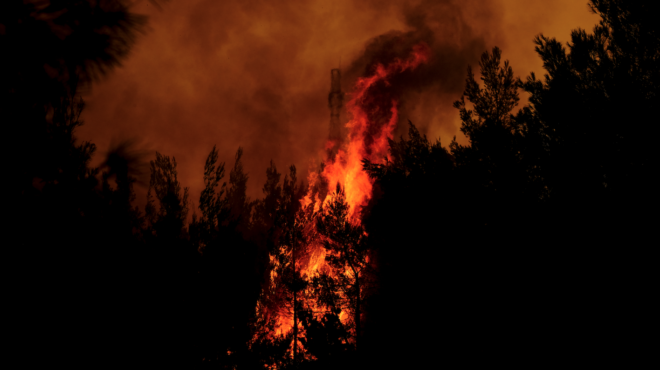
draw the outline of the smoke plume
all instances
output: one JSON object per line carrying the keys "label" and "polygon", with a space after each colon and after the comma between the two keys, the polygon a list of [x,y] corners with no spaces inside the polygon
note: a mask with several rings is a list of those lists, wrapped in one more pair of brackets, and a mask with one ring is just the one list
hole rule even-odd
{"label": "smoke plume", "polygon": [[[457,113],[451,104],[462,94],[467,64],[476,66],[480,54],[496,45],[501,47],[518,75],[524,76],[534,69],[540,71],[540,63],[534,55],[532,38],[540,32],[568,40],[568,30],[580,26],[590,28],[596,20],[583,4],[562,0],[557,2],[510,0],[327,1],[315,0],[286,1],[244,0],[174,0],[160,4],[160,11],[149,2],[139,2],[134,11],[149,15],[149,32],[139,40],[122,68],[116,70],[87,94],[86,124],[79,132],[80,139],[91,140],[101,148],[97,165],[103,160],[103,150],[116,137],[139,137],[152,149],[177,158],[180,179],[195,200],[202,188],[203,162],[213,145],[218,145],[220,160],[230,163],[240,145],[244,150],[244,166],[249,176],[248,193],[253,198],[260,196],[266,168],[272,158],[281,171],[293,163],[305,174],[309,165],[319,163],[328,134],[330,118],[327,99],[330,88],[330,69],[342,68],[342,86],[346,94],[360,76],[368,75],[374,65],[405,56],[415,44],[423,42],[431,49],[429,62],[392,80],[392,90],[400,97],[399,120],[406,123],[409,119],[432,138],[440,136],[445,146],[455,134],[460,139]],[[137,189],[138,203],[143,202],[144,191]]]}

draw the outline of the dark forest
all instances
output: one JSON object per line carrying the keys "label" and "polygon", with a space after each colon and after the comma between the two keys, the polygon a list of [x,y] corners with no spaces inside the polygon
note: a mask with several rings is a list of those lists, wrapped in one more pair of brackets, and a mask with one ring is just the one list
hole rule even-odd
{"label": "dark forest", "polygon": [[[205,186],[198,197],[179,179],[176,158],[165,153],[144,151],[132,140],[115,141],[99,166],[91,165],[97,146],[76,137],[85,105],[82,92],[119,67],[148,25],[147,18],[132,12],[128,0],[4,1],[0,7],[0,119],[5,130],[7,213],[4,228],[6,351],[21,364],[64,364],[78,367],[115,366],[245,369],[421,368],[491,365],[526,367],[608,364],[631,367],[648,359],[653,349],[657,257],[652,257],[657,191],[652,190],[657,162],[652,131],[660,101],[660,29],[649,1],[590,0],[588,6],[601,20],[592,30],[573,29],[568,45],[540,33],[529,46],[543,62],[544,74],[519,77],[506,58],[507,50],[492,46],[482,50],[478,65],[462,65],[463,94],[452,99],[467,144],[450,137],[428,138],[418,126],[425,123],[407,121],[406,134],[394,137],[399,91],[432,76],[431,49],[413,33],[391,34],[370,46],[380,48],[363,63],[356,85],[346,94],[332,90],[328,105],[346,106],[350,122],[330,134],[324,160],[309,174],[288,163],[269,163],[261,198],[248,198],[248,175],[243,164],[244,148],[232,147],[236,157],[224,163],[218,147],[211,148],[199,177]],[[136,201],[137,186],[147,188],[146,201]]]}

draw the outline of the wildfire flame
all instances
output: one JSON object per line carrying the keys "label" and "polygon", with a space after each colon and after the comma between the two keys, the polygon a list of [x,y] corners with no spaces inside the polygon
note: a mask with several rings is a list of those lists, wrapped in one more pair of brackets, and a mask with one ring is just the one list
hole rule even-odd
{"label": "wildfire flame", "polygon": [[[398,121],[398,102],[395,98],[390,101],[389,118],[384,125],[369,118],[374,114],[373,109],[384,110],[381,106],[371,107],[373,97],[370,93],[370,88],[381,82],[388,85],[388,78],[394,75],[410,69],[414,69],[419,65],[427,61],[430,55],[430,50],[426,44],[419,44],[414,47],[411,55],[405,60],[398,59],[387,65],[378,64],[371,76],[359,78],[350,97],[347,107],[351,119],[346,125],[349,131],[346,145],[338,150],[335,156],[326,158],[321,176],[332,186],[338,183],[344,187],[347,202],[351,210],[351,219],[355,222],[360,222],[358,213],[361,207],[366,205],[371,198],[373,181],[362,169],[362,159],[367,159],[371,161],[379,161],[388,154],[388,139],[392,139],[394,130]],[[308,193],[302,204],[306,206],[312,203],[312,194]],[[314,172],[309,179],[311,185],[317,178]],[[338,143],[328,142],[325,148],[331,148]],[[330,199],[328,195],[321,203],[325,203]],[[320,206],[319,201],[314,206]]]}
{"label": "wildfire flame", "polygon": [[[362,169],[362,160],[367,159],[373,162],[379,161],[388,156],[388,139],[392,139],[398,120],[398,101],[396,96],[382,97],[376,93],[379,87],[388,87],[390,77],[408,70],[412,70],[428,60],[430,53],[428,46],[422,43],[414,46],[410,55],[405,60],[397,59],[387,65],[377,64],[371,76],[359,78],[352,92],[347,107],[350,119],[346,125],[348,133],[343,144],[329,140],[326,144],[326,150],[333,149],[323,163],[321,173],[311,171],[308,179],[310,187],[301,204],[306,207],[312,204],[315,211],[331,200],[331,192],[323,195],[323,199],[315,198],[319,194],[312,191],[313,185],[322,180],[333,190],[337,183],[343,187],[348,205],[350,221],[357,225],[361,223],[360,210],[368,203],[372,196],[373,181]],[[305,258],[296,261],[296,268],[302,275],[312,276],[322,271],[328,271],[325,265],[325,250],[319,242],[306,246],[307,252]],[[274,335],[282,335],[290,332],[293,327],[293,319],[291,315],[279,314]],[[343,311],[339,315],[341,321],[345,324],[350,315]],[[314,222],[306,233],[314,233]]]}

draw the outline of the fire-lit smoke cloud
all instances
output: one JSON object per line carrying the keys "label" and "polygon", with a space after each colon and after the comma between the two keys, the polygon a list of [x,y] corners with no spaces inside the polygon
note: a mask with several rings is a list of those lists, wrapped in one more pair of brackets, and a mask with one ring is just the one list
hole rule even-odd
{"label": "fire-lit smoke cloud", "polygon": [[[339,1],[303,0],[274,2],[262,0],[171,0],[157,10],[148,1],[139,2],[135,10],[150,15],[150,31],[141,38],[122,68],[116,70],[87,94],[86,124],[79,132],[80,138],[95,141],[103,154],[113,139],[136,138],[143,141],[146,147],[177,158],[180,181],[190,188],[195,201],[201,189],[204,159],[214,144],[218,145],[221,160],[230,162],[238,146],[245,148],[244,165],[250,177],[249,194],[253,198],[260,195],[266,168],[271,158],[281,170],[294,163],[304,174],[309,164],[320,162],[329,127],[328,93],[330,86],[330,70],[341,66],[343,77],[342,85],[347,92],[359,77],[367,75],[376,63],[403,56],[418,42],[424,42],[431,50],[429,61],[411,73],[401,75],[391,81],[400,99],[399,122],[411,120],[432,138],[441,136],[445,146],[453,135],[458,135],[458,116],[451,105],[462,93],[467,64],[475,66],[481,53],[497,45],[503,49],[505,58],[511,60],[515,73],[524,76],[532,70],[540,71],[540,64],[534,55],[532,38],[540,32],[567,40],[571,27],[592,27],[596,19],[580,1],[488,1],[466,0],[406,1]],[[138,190],[138,202],[144,196]]]}
{"label": "fire-lit smoke cloud", "polygon": [[425,133],[432,124],[439,127],[444,126],[450,130],[454,129],[454,121],[448,118],[454,113],[451,105],[461,94],[464,88],[465,72],[467,64],[475,64],[481,53],[494,45],[503,43],[501,32],[487,33],[485,29],[499,29],[501,12],[491,3],[480,1],[456,1],[452,0],[436,1],[429,0],[414,2],[373,2],[378,7],[385,7],[400,14],[405,26],[402,30],[393,30],[375,37],[367,42],[363,54],[352,62],[347,71],[349,80],[369,72],[377,64],[382,63],[386,64],[409,54],[414,46],[423,43],[430,47],[430,60],[412,72],[398,75],[389,82],[390,87],[388,91],[400,100],[398,134],[402,134],[407,128],[406,121],[411,120]]}
{"label": "fire-lit smoke cloud", "polygon": [[[350,99],[347,105],[349,120],[346,125],[348,135],[339,142],[330,141],[328,147],[333,149],[325,160],[321,177],[331,187],[337,184],[345,188],[346,201],[350,209],[352,222],[360,223],[360,208],[366,206],[372,195],[373,180],[362,169],[362,161],[366,159],[373,162],[378,162],[388,155],[388,140],[393,139],[393,133],[396,129],[399,117],[398,113],[399,103],[398,87],[391,82],[401,75],[405,76],[407,72],[413,71],[428,60],[430,51],[427,45],[422,42],[413,46],[407,56],[393,58],[385,64],[379,63],[372,66],[370,75],[358,78],[350,94]],[[302,204],[308,204],[314,201],[314,192],[311,188]],[[317,199],[316,207],[331,198],[328,196],[324,199]],[[311,179],[315,178],[316,173],[311,173]]]}

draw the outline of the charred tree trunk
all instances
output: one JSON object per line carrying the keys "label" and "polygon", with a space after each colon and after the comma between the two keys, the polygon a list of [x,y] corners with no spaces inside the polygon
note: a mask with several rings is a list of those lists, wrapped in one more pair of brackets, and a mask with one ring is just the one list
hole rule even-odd
{"label": "charred tree trunk", "polygon": [[298,334],[297,313],[297,296],[296,265],[295,252],[295,248],[292,244],[292,262],[293,274],[292,278],[293,296],[293,334],[294,338],[293,355],[293,362],[295,365],[297,358],[297,338]]}
{"label": "charred tree trunk", "polygon": [[298,330],[296,310],[297,302],[297,295],[295,290],[294,289],[294,293],[293,316],[293,325],[294,339],[293,356],[293,360],[294,364],[296,363],[297,351],[297,340]]}
{"label": "charred tree trunk", "polygon": [[355,322],[355,347],[357,351],[360,333],[360,285],[359,276],[360,275],[356,274],[355,282],[357,294],[356,295],[354,314],[355,314],[354,320]]}

